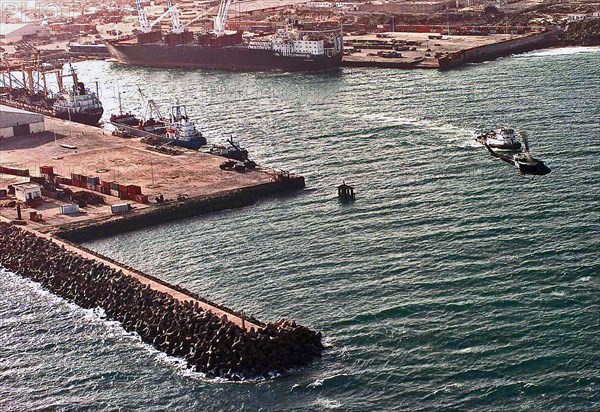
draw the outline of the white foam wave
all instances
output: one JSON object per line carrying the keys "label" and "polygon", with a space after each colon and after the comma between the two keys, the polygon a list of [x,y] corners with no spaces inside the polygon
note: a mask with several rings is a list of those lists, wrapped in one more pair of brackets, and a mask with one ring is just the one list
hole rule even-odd
{"label": "white foam wave", "polygon": [[566,47],[562,48],[550,49],[535,51],[515,56],[516,58],[537,57],[555,56],[570,55],[584,53],[596,53],[600,52],[600,47],[595,46],[593,47],[582,47]]}

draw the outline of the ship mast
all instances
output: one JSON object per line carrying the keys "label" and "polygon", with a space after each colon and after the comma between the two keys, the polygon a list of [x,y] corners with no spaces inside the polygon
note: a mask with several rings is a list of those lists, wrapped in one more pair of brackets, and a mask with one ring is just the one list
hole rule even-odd
{"label": "ship mast", "polygon": [[228,15],[229,9],[231,5],[232,0],[221,0],[217,16],[214,19],[214,30],[215,34],[219,37],[225,35],[225,27],[228,19]]}

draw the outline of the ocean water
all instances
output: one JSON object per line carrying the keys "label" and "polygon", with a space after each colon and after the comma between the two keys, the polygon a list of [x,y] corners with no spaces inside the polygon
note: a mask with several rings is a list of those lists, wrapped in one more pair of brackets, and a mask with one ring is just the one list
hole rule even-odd
{"label": "ocean water", "polygon": [[[600,103],[600,52],[594,48],[535,52],[448,72],[346,69],[326,74],[234,73],[129,68],[105,62],[81,62],[77,67],[91,85],[97,79],[108,115],[116,108],[117,81],[125,109],[143,110],[137,86],[165,108],[176,98],[186,105],[211,143],[235,135],[259,163],[302,173],[308,181],[303,193],[268,199],[250,207],[181,221],[87,243],[88,247],[266,321],[288,317],[323,333],[330,348],[322,359],[276,379],[242,384],[211,381],[187,371],[178,360],[163,356],[102,317],[101,311],[84,311],[5,271],[0,278],[0,410],[17,411],[71,409],[110,410],[370,410],[438,411],[443,410],[600,410]],[[552,168],[552,174],[534,179],[519,176],[511,165],[493,160],[473,139],[474,133],[505,125],[528,132],[533,153]],[[357,188],[357,201],[349,206],[337,202],[335,187],[344,180]]]}

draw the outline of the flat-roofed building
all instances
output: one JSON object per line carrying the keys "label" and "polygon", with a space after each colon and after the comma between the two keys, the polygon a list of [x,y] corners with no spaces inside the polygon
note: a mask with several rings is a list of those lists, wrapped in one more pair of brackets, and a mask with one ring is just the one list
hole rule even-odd
{"label": "flat-roofed building", "polygon": [[7,106],[0,105],[0,138],[12,137],[26,135],[43,132],[45,131],[44,116],[40,114],[31,112]]}

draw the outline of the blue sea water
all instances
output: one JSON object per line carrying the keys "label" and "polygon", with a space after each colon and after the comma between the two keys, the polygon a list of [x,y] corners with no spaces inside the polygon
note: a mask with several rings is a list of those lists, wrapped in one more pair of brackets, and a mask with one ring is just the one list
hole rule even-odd
{"label": "blue sea water", "polygon": [[[264,200],[249,207],[162,225],[87,243],[90,248],[266,321],[285,317],[322,331],[330,349],[321,359],[304,368],[272,380],[239,384],[210,381],[186,370],[180,361],[161,355],[101,316],[101,311],[84,311],[3,270],[0,280],[0,409],[5,410],[328,410],[600,410],[600,104],[600,52],[596,49],[560,49],[530,53],[448,72],[347,69],[327,74],[231,73],[130,68],[104,62],[83,62],[77,68],[91,81],[99,80],[107,117],[116,107],[116,81],[127,109],[143,110],[137,85],[166,108],[175,98],[186,104],[209,141],[218,142],[233,133],[261,164],[295,171],[307,177],[307,188],[303,193]],[[519,176],[511,165],[493,160],[473,139],[473,133],[505,125],[528,132],[534,156],[542,158],[554,171],[536,180]],[[338,203],[334,189],[343,180],[357,187],[357,201],[349,206]]]}

